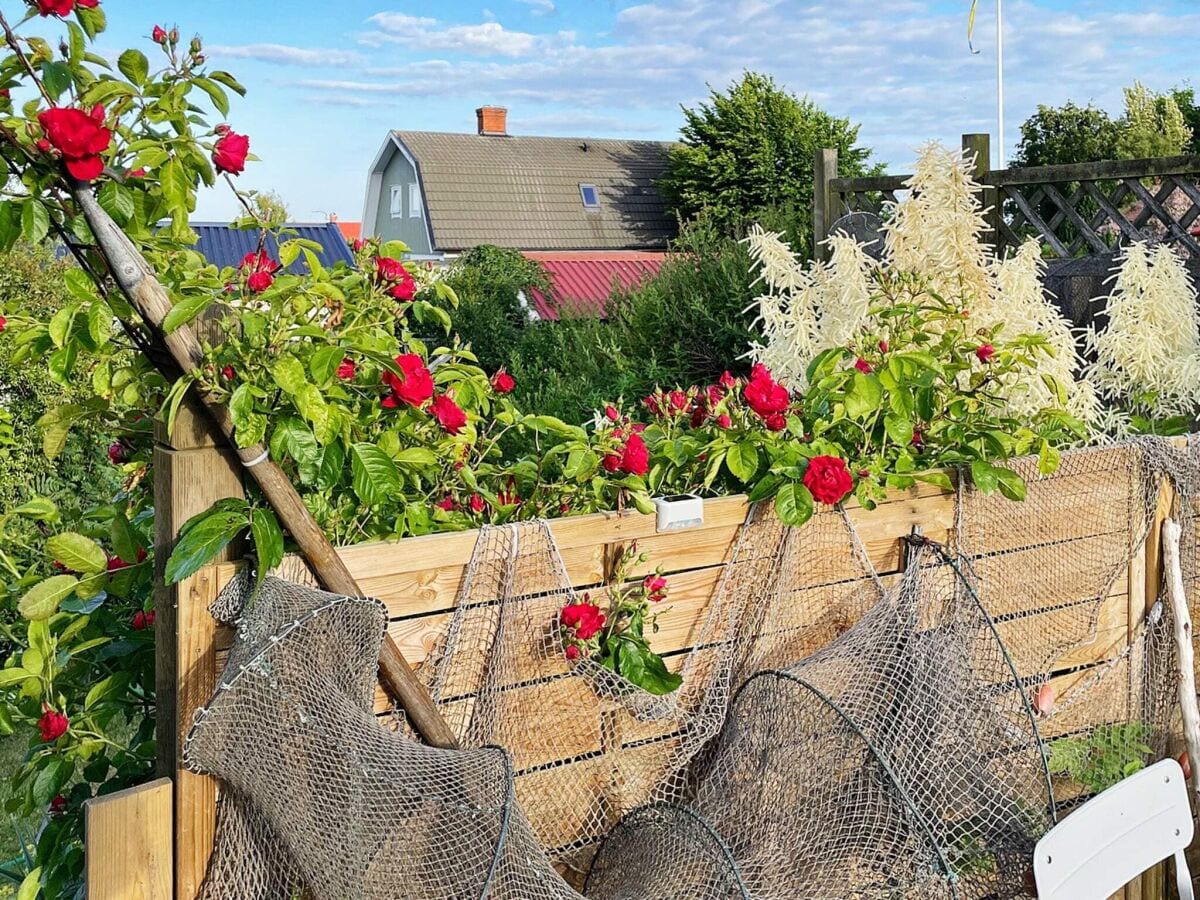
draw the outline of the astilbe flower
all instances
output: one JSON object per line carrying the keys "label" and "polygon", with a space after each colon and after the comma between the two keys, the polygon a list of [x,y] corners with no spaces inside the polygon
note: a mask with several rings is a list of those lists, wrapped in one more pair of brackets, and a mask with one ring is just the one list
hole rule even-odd
{"label": "astilbe flower", "polygon": [[1117,408],[1106,416],[1106,427],[1119,433],[1129,428],[1123,411],[1134,405],[1139,395],[1153,394],[1155,416],[1193,414],[1200,405],[1200,320],[1197,313],[1196,291],[1186,267],[1170,247],[1149,248],[1143,243],[1133,243],[1126,250],[1116,271],[1114,288],[1106,303],[1108,326],[1100,333],[1090,328],[1085,337],[1096,360],[1087,368],[1087,376],[1106,401]]}

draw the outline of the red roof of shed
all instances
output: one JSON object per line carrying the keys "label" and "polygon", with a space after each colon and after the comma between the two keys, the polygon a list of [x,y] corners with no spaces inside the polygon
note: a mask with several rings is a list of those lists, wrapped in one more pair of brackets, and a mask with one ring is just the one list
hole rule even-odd
{"label": "red roof of shed", "polygon": [[658,272],[666,258],[667,253],[642,251],[594,251],[590,252],[525,252],[525,256],[542,264],[551,279],[554,296],[551,301],[535,290],[532,299],[541,319],[557,320],[560,314],[605,316],[605,308],[615,286],[624,289],[632,288]]}

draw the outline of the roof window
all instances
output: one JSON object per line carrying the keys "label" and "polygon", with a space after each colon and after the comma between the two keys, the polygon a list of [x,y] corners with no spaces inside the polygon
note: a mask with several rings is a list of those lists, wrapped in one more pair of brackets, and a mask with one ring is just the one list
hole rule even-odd
{"label": "roof window", "polygon": [[598,191],[595,185],[590,184],[580,183],[579,188],[582,203],[585,209],[598,209],[600,205]]}

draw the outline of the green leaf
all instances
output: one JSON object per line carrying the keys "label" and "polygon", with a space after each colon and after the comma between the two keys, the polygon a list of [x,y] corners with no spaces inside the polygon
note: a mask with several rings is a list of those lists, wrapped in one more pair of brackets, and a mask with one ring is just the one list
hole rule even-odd
{"label": "green leaf", "polygon": [[345,353],[342,347],[334,345],[320,348],[314,352],[310,360],[309,368],[315,383],[319,385],[326,385],[333,379],[341,362],[345,357]]}
{"label": "green leaf", "polygon": [[1061,460],[1061,453],[1047,441],[1042,441],[1039,449],[1038,458],[1038,469],[1040,474],[1047,475],[1054,473],[1059,467]]}
{"label": "green leaf", "polygon": [[7,688],[20,683],[30,678],[37,677],[35,673],[24,668],[18,667],[11,667],[13,668],[0,669],[0,689]]}
{"label": "green leaf", "polygon": [[229,72],[218,70],[209,73],[209,77],[213,80],[221,84],[240,95],[245,95],[246,89]]}
{"label": "green leaf", "polygon": [[238,506],[234,508],[219,505],[190,519],[185,524],[178,542],[166,564],[165,579],[168,584],[173,584],[193,574],[217,556],[249,523],[245,501],[234,501]]}
{"label": "green leaf", "polygon": [[271,371],[274,381],[282,390],[291,395],[298,393],[308,383],[304,368],[300,361],[290,354],[285,354],[277,359],[271,366]]}
{"label": "green leaf", "polygon": [[399,473],[391,457],[373,443],[355,443],[350,449],[353,490],[363,503],[369,506],[377,505],[399,493],[402,487]]}
{"label": "green leaf", "polygon": [[189,323],[195,319],[211,306],[215,299],[211,294],[200,293],[187,296],[175,303],[163,319],[163,329],[165,333],[169,334],[185,324]]}
{"label": "green leaf", "polygon": [[44,241],[49,231],[50,223],[49,215],[45,206],[38,199],[30,199],[23,204],[21,212],[21,233],[24,240],[29,244],[36,245]]}
{"label": "green leaf", "polygon": [[321,490],[328,490],[338,483],[341,479],[345,463],[345,452],[340,442],[332,442],[325,447],[322,453],[317,476],[317,487]]}
{"label": "green leaf", "polygon": [[72,76],[70,67],[67,63],[60,61],[47,61],[42,63],[42,81],[52,98],[56,100],[64,93],[70,89],[72,82]]}
{"label": "green leaf", "polygon": [[883,394],[882,386],[877,376],[856,371],[851,380],[851,386],[845,397],[845,407],[847,415],[855,419],[865,419],[874,414],[879,408]]}
{"label": "green leaf", "polygon": [[107,557],[104,551],[95,541],[76,532],[64,532],[48,539],[45,546],[46,552],[51,559],[59,562],[68,569],[85,574],[95,574],[105,572],[107,564]]}
{"label": "green leaf", "polygon": [[260,584],[268,573],[279,565],[284,555],[284,540],[281,527],[273,511],[268,508],[258,507],[251,512],[250,526],[257,559],[256,581]]}
{"label": "green leaf", "polygon": [[120,224],[125,224],[136,214],[136,208],[131,193],[128,189],[122,188],[116,181],[110,181],[103,184],[97,194],[97,199],[103,209]]}
{"label": "green leaf", "polygon": [[790,481],[783,485],[776,496],[774,507],[777,515],[784,524],[792,526],[799,526],[805,524],[813,514],[813,498],[807,487],[800,482]]}
{"label": "green leaf", "polygon": [[954,490],[953,482],[948,473],[941,471],[932,471],[915,475],[913,476],[919,481],[934,485],[949,492]]}
{"label": "green leaf", "polygon": [[111,529],[111,538],[115,554],[122,560],[132,563],[136,561],[138,552],[141,548],[141,543],[124,512],[120,509],[113,517]]}
{"label": "green leaf", "polygon": [[23,595],[18,604],[18,610],[23,617],[30,620],[38,620],[47,619],[55,613],[62,602],[73,593],[78,582],[76,577],[64,574],[50,577],[34,585]]}
{"label": "green leaf", "polygon": [[40,866],[30,870],[21,883],[16,895],[16,900],[36,900],[41,890],[41,875],[42,869]]}
{"label": "green leaf", "polygon": [[229,108],[229,104],[228,97],[224,90],[212,79],[200,76],[194,79],[193,83],[204,91],[211,99],[215,108],[220,112],[223,117],[228,116]]}
{"label": "green leaf", "polygon": [[1015,501],[1023,501],[1026,497],[1027,490],[1026,483],[1020,475],[1009,469],[1002,467],[994,467],[994,471],[998,477],[1000,493],[1008,499]]}
{"label": "green leaf", "polygon": [[892,440],[906,448],[912,442],[914,434],[914,426],[912,420],[901,415],[887,414],[884,420],[885,431]]}
{"label": "green leaf", "polygon": [[60,517],[58,509],[53,501],[44,497],[36,497],[27,502],[10,510],[10,512],[45,522],[57,521]]}
{"label": "green leaf", "polygon": [[75,13],[79,23],[89,38],[93,39],[106,28],[106,16],[104,11],[100,6],[94,7],[76,7]]}
{"label": "green leaf", "polygon": [[774,495],[784,480],[781,476],[773,474],[768,474],[754,485],[749,492],[748,497],[749,502],[753,503],[758,502]]}
{"label": "green leaf", "polygon": [[32,799],[35,805],[39,807],[47,806],[54,797],[59,794],[66,783],[74,772],[74,763],[62,757],[53,757],[48,762],[38,773],[34,781],[32,789]]}
{"label": "green leaf", "polygon": [[757,446],[751,441],[747,440],[731,446],[726,454],[725,461],[730,471],[737,479],[743,483],[749,482],[757,472],[759,465],[759,454]]}
{"label": "green leaf", "polygon": [[438,461],[437,455],[427,448],[417,447],[411,447],[403,450],[393,456],[393,460],[397,465],[424,468],[436,465]]}
{"label": "green leaf", "polygon": [[970,466],[972,478],[975,485],[983,494],[990,494],[996,490],[1000,483],[998,470],[985,460],[974,460]]}

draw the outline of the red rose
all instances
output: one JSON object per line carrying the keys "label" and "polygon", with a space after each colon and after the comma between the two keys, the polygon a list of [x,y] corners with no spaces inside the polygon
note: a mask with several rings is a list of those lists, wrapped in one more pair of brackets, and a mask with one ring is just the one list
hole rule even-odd
{"label": "red rose", "polygon": [[402,280],[403,277],[409,274],[402,262],[390,257],[378,257],[376,260],[376,270],[379,280],[383,282],[394,282]]}
{"label": "red rose", "polygon": [[159,25],[154,25],[151,36],[153,41],[160,44],[166,44],[168,36],[166,31]]}
{"label": "red rose", "polygon": [[364,249],[367,245],[367,241],[356,237],[351,243],[351,248],[353,252],[357,253]]}
{"label": "red rose", "polygon": [[38,11],[41,16],[46,17],[52,15],[64,17],[71,13],[75,4],[75,0],[35,0]]}
{"label": "red rose", "polygon": [[768,430],[775,432],[783,431],[787,425],[787,420],[783,413],[774,413],[765,418],[765,425]]}
{"label": "red rose", "polygon": [[[424,364],[420,356],[413,354],[403,354],[394,359],[402,374],[398,375],[388,370],[383,373],[383,380],[391,388],[393,401],[398,400],[419,408],[433,396],[434,388],[431,374]],[[385,405],[396,406],[395,402],[388,405],[385,400]]]}
{"label": "red rose", "polygon": [[108,558],[106,569],[109,572],[114,572],[128,567],[133,564],[116,556]]}
{"label": "red rose", "polygon": [[588,640],[596,635],[603,627],[605,620],[605,614],[595,605],[589,602],[582,602],[564,606],[560,614],[560,621],[566,627],[574,630],[575,637],[584,641]]}
{"label": "red rose", "polygon": [[671,391],[668,395],[668,399],[671,409],[676,412],[684,410],[689,405],[688,396],[684,391],[676,389]]}
{"label": "red rose", "polygon": [[621,466],[621,456],[614,454],[606,454],[601,461],[601,465],[607,473],[615,473],[619,471]]}
{"label": "red rose", "polygon": [[356,374],[356,364],[352,359],[344,358],[336,370],[336,377],[342,380],[351,380],[355,378]]}
{"label": "red rose", "polygon": [[456,503],[454,499],[451,495],[447,495],[443,500],[436,502],[434,506],[447,512],[452,511],[456,508]]}
{"label": "red rose", "polygon": [[110,444],[107,452],[111,463],[118,465],[122,464],[128,460],[128,446],[122,441],[117,441]]}
{"label": "red rose", "polygon": [[230,381],[234,379],[236,375],[235,369],[231,366],[227,365],[220,371],[225,380]]}
{"label": "red rose", "polygon": [[568,660],[576,660],[580,655],[580,650],[578,645],[573,644],[566,646],[565,655]]}
{"label": "red rose", "polygon": [[649,456],[648,449],[642,437],[636,433],[629,436],[622,451],[620,461],[620,468],[628,474],[642,476],[648,472],[649,464]]}
{"label": "red rose", "polygon": [[103,106],[96,104],[89,113],[74,107],[54,107],[39,113],[38,120],[45,132],[47,142],[62,154],[68,171],[73,177],[83,181],[90,181],[100,176],[105,165],[99,154],[108,148],[111,141],[111,131],[102,125],[105,115]]}
{"label": "red rose", "polygon": [[61,794],[56,796],[49,802],[48,811],[51,816],[60,816],[65,812],[67,805],[67,799]]}
{"label": "red rose", "polygon": [[51,742],[62,736],[68,730],[69,721],[66,715],[53,710],[48,707],[44,707],[44,713],[38,721],[38,726],[41,733],[42,742]]}
{"label": "red rose", "polygon": [[725,414],[722,414],[717,417],[717,423],[720,428],[727,429],[732,426],[732,421],[729,415]]}
{"label": "red rose", "polygon": [[467,413],[460,407],[447,394],[441,394],[434,398],[430,407],[430,413],[449,434],[457,434],[467,425]]}
{"label": "red rose", "polygon": [[864,374],[870,374],[873,370],[872,366],[863,358],[859,357],[854,364],[854,368]]}
{"label": "red rose", "polygon": [[772,414],[784,411],[790,403],[790,397],[787,389],[773,379],[769,370],[760,364],[755,364],[751,377],[744,389],[744,396],[753,411],[761,417],[766,418]]}
{"label": "red rose", "polygon": [[646,577],[643,582],[643,586],[650,601],[656,603],[661,601],[666,597],[667,587],[667,580],[659,574],[653,574]]}
{"label": "red rose", "polygon": [[885,340],[881,340],[878,345],[879,349],[882,354],[887,354],[889,351],[889,343]]}
{"label": "red rose", "polygon": [[398,283],[391,286],[388,291],[389,295],[395,300],[399,302],[408,302],[414,299],[416,291],[416,284],[411,275],[406,272],[404,278]]}
{"label": "red rose", "polygon": [[995,353],[995,347],[989,343],[981,345],[975,350],[975,354],[981,363],[986,364],[990,362]]}
{"label": "red rose", "polygon": [[829,456],[817,456],[810,460],[803,479],[804,484],[816,500],[827,505],[834,505],[845,497],[853,487],[852,477],[847,468],[845,460],[839,457]]}
{"label": "red rose", "polygon": [[215,144],[212,153],[212,159],[218,173],[228,173],[234,175],[240,175],[244,170],[246,161],[249,151],[249,137],[235,132],[227,126],[218,126],[217,131],[221,136]]}
{"label": "red rose", "polygon": [[0,333],[2,333],[6,330],[7,326],[7,320],[5,316],[0,315]]}
{"label": "red rose", "polygon": [[617,422],[620,418],[620,412],[612,405],[605,406],[604,415],[612,422]]}
{"label": "red rose", "polygon": [[245,255],[240,266],[240,271],[247,276],[247,287],[253,293],[261,293],[272,286],[275,273],[282,267],[262,249]]}
{"label": "red rose", "polygon": [[503,394],[507,394],[513,391],[515,387],[515,380],[503,367],[493,375],[491,382],[491,386],[496,393]]}
{"label": "red rose", "polygon": [[661,395],[657,392],[649,395],[643,399],[643,403],[646,408],[652,415],[657,416],[662,415],[663,409]]}
{"label": "red rose", "polygon": [[732,389],[736,387],[737,381],[728,370],[725,370],[718,380],[718,385],[723,388],[728,389]]}
{"label": "red rose", "polygon": [[136,631],[140,631],[145,630],[147,626],[146,619],[147,617],[144,611],[138,610],[133,616],[131,620],[131,628]]}
{"label": "red rose", "polygon": [[486,507],[486,503],[483,497],[477,493],[473,493],[469,499],[469,504],[473,513],[478,514],[482,513]]}

